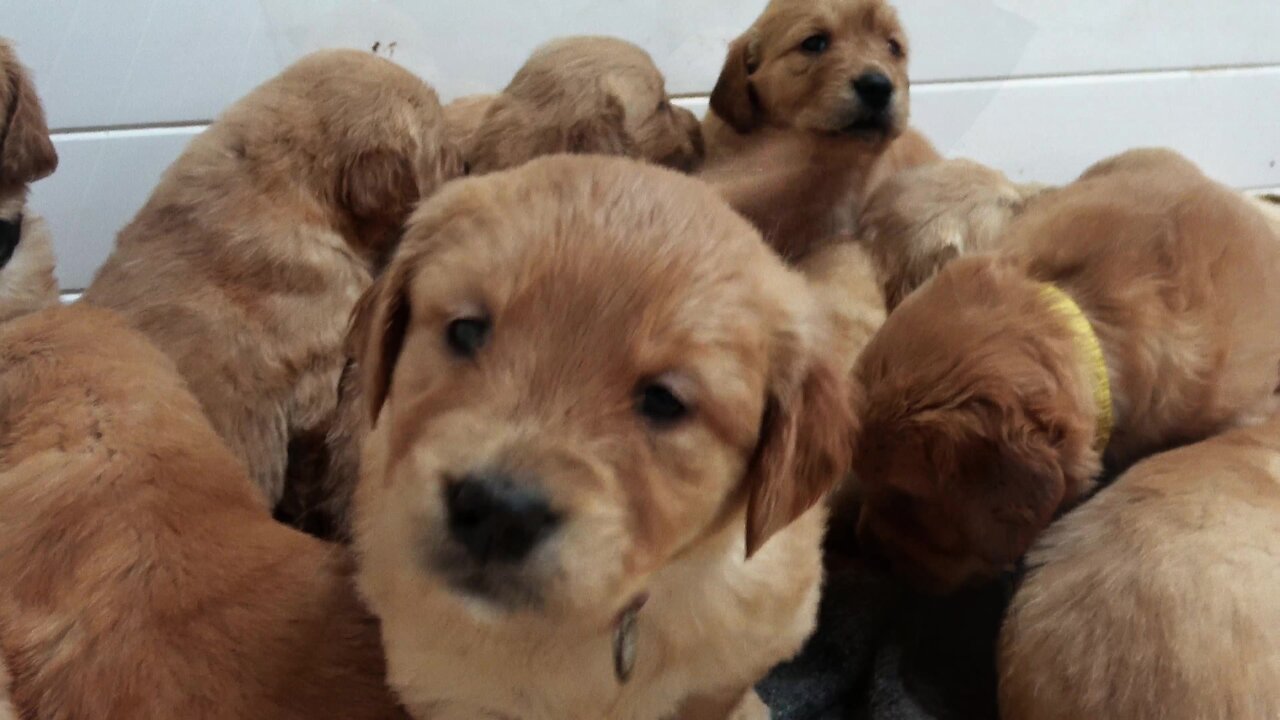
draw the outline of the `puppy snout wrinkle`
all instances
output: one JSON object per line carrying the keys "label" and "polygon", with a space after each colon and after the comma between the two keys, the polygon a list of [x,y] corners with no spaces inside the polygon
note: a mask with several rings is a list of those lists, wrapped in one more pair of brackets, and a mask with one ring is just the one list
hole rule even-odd
{"label": "puppy snout wrinkle", "polygon": [[886,74],[876,71],[871,71],[863,74],[853,81],[853,87],[859,98],[867,107],[873,110],[880,111],[887,108],[895,91],[894,83]]}
{"label": "puppy snout wrinkle", "polygon": [[450,536],[462,546],[471,558],[479,563],[514,563],[522,561],[560,523],[560,517],[541,493],[518,483],[507,474],[489,471],[468,474],[445,484],[444,491]]}

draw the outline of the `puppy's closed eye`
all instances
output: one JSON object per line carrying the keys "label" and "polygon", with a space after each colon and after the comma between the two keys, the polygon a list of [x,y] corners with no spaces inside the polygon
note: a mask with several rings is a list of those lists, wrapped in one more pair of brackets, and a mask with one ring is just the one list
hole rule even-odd
{"label": "puppy's closed eye", "polygon": [[891,54],[894,58],[901,59],[905,56],[905,49],[901,41],[895,38],[889,38],[887,44]]}

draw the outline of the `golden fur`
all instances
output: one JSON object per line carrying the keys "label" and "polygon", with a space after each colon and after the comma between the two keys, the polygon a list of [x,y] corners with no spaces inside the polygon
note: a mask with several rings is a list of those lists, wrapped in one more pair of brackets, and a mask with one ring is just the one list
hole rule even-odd
{"label": "golden fur", "polygon": [[1045,186],[1015,184],[998,171],[968,160],[957,159],[942,161],[904,171],[885,181],[871,195],[859,221],[858,241],[868,248],[874,260],[887,307],[892,310],[910,293],[935,274],[948,262],[962,255],[998,250],[1004,230],[1029,201],[1046,190]]}
{"label": "golden fur", "polygon": [[[1046,195],[1010,224],[1004,256],[975,256],[954,261],[896,308],[861,357],[858,376],[865,393],[855,471],[866,498],[858,532],[904,574],[940,591],[999,571],[1020,557],[1051,519],[1090,489],[1104,462],[1117,470],[1149,454],[1266,417],[1273,410],[1280,377],[1280,333],[1272,310],[1280,305],[1280,247],[1260,212],[1239,194],[1209,180],[1191,163],[1167,150],[1130,151],[1093,167],[1072,185]],[[1094,445],[1099,416],[1092,373],[1077,336],[1045,297],[1040,283],[1053,283],[1078,303],[1099,339],[1110,381],[1115,423],[1105,454]]]}
{"label": "golden fur", "polygon": [[166,173],[144,208],[120,234],[113,253],[84,295],[85,301],[119,311],[173,359],[218,432],[247,467],[273,508],[283,496],[288,452],[320,443],[334,412],[346,320],[355,303],[398,240],[404,219],[418,200],[461,171],[460,153],[445,142],[442,111],[434,92],[409,72],[368,52],[328,51],[308,56],[246,96],[198,137]]}
{"label": "golden fur", "polygon": [[59,297],[51,235],[44,221],[27,207],[28,185],[49,175],[57,168],[58,156],[50,138],[44,112],[29,75],[8,43],[0,38],[0,181],[0,221],[16,222],[21,217],[19,241],[8,261],[0,269],[0,322],[57,303]]}
{"label": "golden fur", "polygon": [[1241,429],[1142,461],[1105,490],[1047,530],[1028,557],[1031,570],[1014,599],[1002,632],[1000,702],[1004,720],[1076,720],[1080,718],[1139,720],[1234,720],[1280,718],[1280,419],[1258,427]]}
{"label": "golden fur", "polygon": [[[624,159],[560,156],[536,161],[516,170],[454,183],[415,213],[395,261],[362,302],[353,326],[369,417],[377,419],[365,445],[356,503],[356,545],[362,558],[360,589],[382,621],[391,683],[416,717],[438,720],[484,716],[538,719],[767,718],[752,688],[771,666],[793,654],[813,628],[821,577],[819,545],[825,513],[819,499],[847,468],[850,416],[845,378],[829,348],[825,315],[798,274],[784,268],[751,227],[695,180]],[[458,547],[449,493],[476,470],[509,473],[521,493],[539,493],[560,518],[552,535],[515,564],[468,560]],[[610,639],[622,610],[647,593],[637,624],[638,661],[628,684],[615,680]],[[492,328],[473,355],[460,355],[451,341],[454,324],[479,318]],[[644,410],[650,392],[676,395],[689,410],[665,425]]]}
{"label": "golden fur", "polygon": [[[631,43],[610,37],[572,37],[553,41],[536,50],[502,93],[493,98],[463,151],[472,172],[478,174],[513,167],[543,155],[558,153],[582,153],[619,155],[642,159],[688,172],[696,168],[704,155],[700,126],[693,113],[672,104],[665,90],[665,80],[646,51]],[[466,112],[459,107],[454,116]]]}
{"label": "golden fur", "polygon": [[497,96],[490,94],[476,94],[455,99],[443,107],[448,142],[460,149],[470,147],[473,143],[473,138],[483,122],[484,118]]}
{"label": "golden fur", "polygon": [[10,679],[2,657],[0,657],[0,720],[19,720],[17,715],[10,701]]}
{"label": "golden fur", "polygon": [[[884,0],[773,0],[749,30],[731,44],[725,64],[711,97],[711,110],[702,124],[708,152],[703,178],[714,184],[735,208],[751,219],[783,256],[793,260],[834,236],[852,233],[865,198],[875,185],[902,169],[934,161],[939,157],[926,138],[907,128],[909,113],[908,46],[895,10]],[[853,85],[866,74],[878,74],[892,84],[892,96],[882,110],[867,105]],[[828,43],[822,52],[806,51],[801,44],[818,35]]]}
{"label": "golden fur", "polygon": [[172,362],[113,313],[81,304],[40,311],[0,326],[0,578],[0,656],[12,676],[12,701],[20,717],[59,720],[86,718],[396,718],[402,715],[385,683],[377,623],[360,604],[351,579],[352,565],[344,552],[275,522],[261,505],[260,493],[205,419]]}

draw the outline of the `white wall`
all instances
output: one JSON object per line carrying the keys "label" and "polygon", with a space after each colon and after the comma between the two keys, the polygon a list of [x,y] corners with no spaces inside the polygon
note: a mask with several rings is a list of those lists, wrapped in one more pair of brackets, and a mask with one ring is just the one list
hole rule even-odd
{"label": "white wall", "polygon": [[[534,45],[561,34],[606,33],[625,37],[647,48],[668,77],[669,89],[700,109],[719,69],[727,41],[749,24],[765,0],[0,0],[0,33],[15,40],[45,99],[62,161],[58,174],[36,186],[33,203],[53,223],[64,287],[82,288],[110,248],[115,233],[140,206],[161,172],[194,134],[231,101],[306,51],[327,46],[378,47],[432,82],[445,97],[500,88]],[[914,120],[946,153],[969,156],[1000,167],[1018,178],[1064,182],[1099,157],[1135,145],[1168,144],[1188,154],[1217,178],[1245,189],[1280,186],[1280,0],[898,0],[913,43]]]}

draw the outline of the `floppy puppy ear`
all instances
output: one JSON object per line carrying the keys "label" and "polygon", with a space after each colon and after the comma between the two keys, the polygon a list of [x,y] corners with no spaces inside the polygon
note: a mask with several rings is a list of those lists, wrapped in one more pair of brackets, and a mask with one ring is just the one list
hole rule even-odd
{"label": "floppy puppy ear", "polygon": [[404,154],[383,148],[360,153],[351,160],[342,175],[340,189],[342,200],[351,213],[358,218],[391,220],[397,222],[408,214],[423,189],[419,187],[419,181],[410,158]]}
{"label": "floppy puppy ear", "polygon": [[851,467],[855,425],[849,379],[833,359],[824,356],[811,359],[798,381],[794,378],[778,378],[770,392],[757,446],[747,472],[748,494],[746,538],[747,558],[751,557],[775,534],[797,519],[818,502],[847,475]]}
{"label": "floppy puppy ear", "polygon": [[580,154],[596,154],[620,156],[636,156],[638,152],[633,139],[627,131],[625,109],[615,96],[609,95],[603,112],[575,121],[569,128],[566,135],[564,152]]}
{"label": "floppy puppy ear", "polygon": [[33,182],[51,174],[57,168],[58,156],[49,135],[45,114],[25,68],[19,64],[11,49],[0,42],[0,64],[4,67],[8,93],[0,93],[0,98],[7,100],[7,105],[0,107],[4,120],[0,128],[0,184]]}
{"label": "floppy puppy ear", "polygon": [[750,78],[758,63],[758,39],[754,31],[750,31],[731,43],[724,66],[710,97],[710,106],[713,111],[732,126],[738,133],[747,133],[759,127],[763,119],[760,105]]}
{"label": "floppy puppy ear", "polygon": [[375,424],[386,399],[394,370],[402,351],[410,317],[408,284],[412,277],[412,264],[400,258],[366,291],[356,304],[349,322],[346,353],[356,361],[367,414],[371,424]]}

